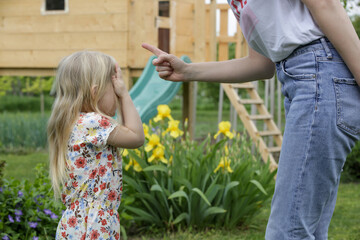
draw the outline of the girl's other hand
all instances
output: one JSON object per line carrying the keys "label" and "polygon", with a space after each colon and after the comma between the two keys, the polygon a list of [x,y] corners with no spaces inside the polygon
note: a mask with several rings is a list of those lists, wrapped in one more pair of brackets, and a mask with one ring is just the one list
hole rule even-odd
{"label": "girl's other hand", "polygon": [[188,64],[182,61],[182,60],[175,56],[171,54],[169,54],[153,46],[143,42],[142,47],[151,52],[159,58],[153,60],[153,65],[156,66],[156,70],[159,74],[159,76],[163,79],[171,81],[187,81],[188,79],[186,72],[186,68]]}
{"label": "girl's other hand", "polygon": [[121,98],[126,92],[127,94],[127,89],[125,84],[122,78],[121,70],[118,64],[116,62],[115,69],[116,74],[112,76],[112,81],[115,93],[116,94],[118,98]]}

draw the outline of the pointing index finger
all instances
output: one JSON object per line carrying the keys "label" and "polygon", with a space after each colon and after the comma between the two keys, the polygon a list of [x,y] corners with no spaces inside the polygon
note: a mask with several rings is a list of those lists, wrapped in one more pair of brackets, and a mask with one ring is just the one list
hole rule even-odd
{"label": "pointing index finger", "polygon": [[142,47],[153,53],[154,55],[159,56],[161,54],[166,54],[165,52],[156,47],[146,43],[144,43],[143,42]]}

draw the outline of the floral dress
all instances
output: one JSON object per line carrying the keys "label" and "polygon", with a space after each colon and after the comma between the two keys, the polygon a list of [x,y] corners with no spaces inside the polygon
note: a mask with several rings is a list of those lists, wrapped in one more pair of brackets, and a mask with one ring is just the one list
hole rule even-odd
{"label": "floral dress", "polygon": [[56,235],[56,239],[66,239],[81,240],[88,239],[92,240],[99,239],[120,239],[120,222],[117,210],[120,204],[122,189],[122,161],[115,148],[106,144],[110,133],[117,126],[108,119],[94,112],[88,113],[81,113],[75,124],[68,143],[67,162],[67,172],[69,176],[62,191],[62,200],[66,208],[58,225]]}

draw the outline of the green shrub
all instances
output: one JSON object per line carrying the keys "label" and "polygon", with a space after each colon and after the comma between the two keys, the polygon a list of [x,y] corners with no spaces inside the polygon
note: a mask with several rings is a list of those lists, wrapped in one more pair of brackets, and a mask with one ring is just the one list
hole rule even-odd
{"label": "green shrub", "polygon": [[[123,156],[124,166],[124,188],[123,199],[129,199],[128,204],[122,204],[120,209],[121,214],[132,220],[137,229],[153,227],[168,229],[175,229],[192,226],[196,228],[215,227],[226,227],[230,228],[244,224],[248,224],[259,211],[264,202],[268,201],[273,192],[275,172],[270,173],[268,165],[261,163],[260,156],[254,157],[250,150],[252,144],[242,135],[238,134],[232,140],[225,138],[214,144],[210,135],[201,143],[190,140],[187,135],[184,139],[176,135],[177,128],[170,122],[163,121],[159,123],[150,123],[145,129],[149,128],[150,132],[147,136],[146,146],[138,150],[127,150]],[[126,227],[131,229],[131,225],[127,223]],[[160,141],[155,140],[157,135]],[[225,132],[230,136],[229,132]]]}
{"label": "green shrub", "polygon": [[47,124],[48,116],[43,116],[39,113],[4,113],[0,115],[0,142],[3,144],[0,146],[0,150],[5,151],[17,150],[26,149],[45,149],[47,145],[47,141],[46,128]]}
{"label": "green shrub", "polygon": [[[21,111],[34,112],[40,112],[40,105],[41,105],[39,96],[21,96],[23,97],[8,95],[4,95],[6,96],[0,96],[0,112],[17,112]],[[54,98],[48,95],[44,96],[44,110],[46,111],[50,111],[54,100]]]}
{"label": "green shrub", "polygon": [[344,167],[342,175],[342,181],[347,182],[353,182],[360,181],[360,141],[358,141],[352,151],[348,156],[345,164]]}
{"label": "green shrub", "polygon": [[36,175],[36,179],[33,183],[26,180],[22,181],[14,180],[4,180],[4,184],[0,188],[0,235],[1,239],[54,239],[57,225],[62,213],[63,207],[62,203],[54,200],[52,191],[50,191],[51,185],[43,166],[39,164],[35,169]]}

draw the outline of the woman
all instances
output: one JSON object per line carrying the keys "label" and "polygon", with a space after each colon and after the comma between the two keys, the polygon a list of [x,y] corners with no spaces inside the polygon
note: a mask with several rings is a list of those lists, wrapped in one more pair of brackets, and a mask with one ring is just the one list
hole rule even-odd
{"label": "woman", "polygon": [[275,190],[272,202],[271,212],[266,231],[266,240],[295,239],[327,239],[328,229],[335,205],[341,171],[347,155],[360,137],[360,42],[348,17],[339,0],[227,0],[239,22],[249,46],[249,57],[220,62],[198,63],[186,64],[176,57],[147,44],[142,46],[159,57],[152,62],[163,79],[173,81],[198,81],[236,83],[270,78],[273,74],[276,65],[277,75],[283,86],[282,91],[285,97],[286,124],[279,163]]}

